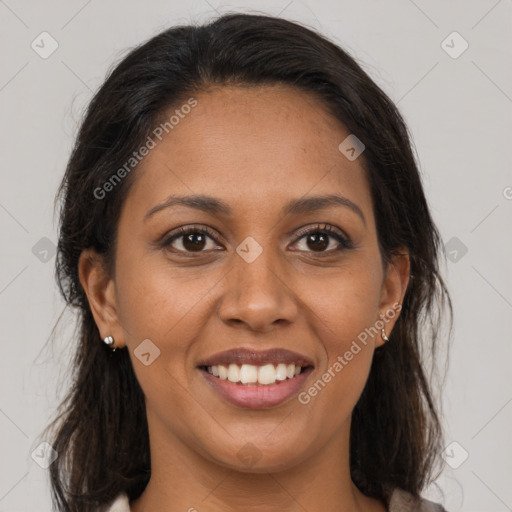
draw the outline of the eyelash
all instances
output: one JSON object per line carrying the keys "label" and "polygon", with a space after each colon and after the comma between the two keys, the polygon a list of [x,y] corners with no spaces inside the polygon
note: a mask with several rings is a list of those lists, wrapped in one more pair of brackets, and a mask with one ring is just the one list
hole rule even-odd
{"label": "eyelash", "polygon": [[[326,234],[335,239],[340,244],[339,248],[326,251],[306,251],[320,256],[325,255],[329,255],[354,248],[355,247],[350,238],[340,234],[337,229],[327,224],[318,225],[300,230],[297,236],[296,243],[308,235],[316,233]],[[159,245],[163,248],[169,247],[173,242],[181,237],[194,233],[201,233],[211,238],[215,243],[220,244],[217,240],[214,232],[206,226],[200,226],[196,227],[182,227],[178,228],[171,234],[162,241]],[[204,253],[206,251],[186,251],[178,250],[174,253],[191,255]]]}

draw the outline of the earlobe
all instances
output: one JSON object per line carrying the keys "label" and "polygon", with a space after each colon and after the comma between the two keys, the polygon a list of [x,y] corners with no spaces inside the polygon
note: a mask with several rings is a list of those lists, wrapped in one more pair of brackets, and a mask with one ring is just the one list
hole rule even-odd
{"label": "earlobe", "polygon": [[79,278],[88,300],[89,305],[99,332],[100,339],[102,340],[108,336],[112,336],[116,341],[116,347],[124,345],[123,335],[117,313],[117,308],[115,288],[113,279],[108,275],[103,257],[91,249],[87,249],[82,252],[79,261]]}
{"label": "earlobe", "polygon": [[380,307],[379,316],[384,326],[382,330],[382,338],[381,343],[377,343],[377,347],[388,341],[394,326],[399,316],[405,294],[409,283],[410,273],[410,263],[409,252],[406,248],[402,248],[393,254],[387,268],[387,272],[383,282]]}

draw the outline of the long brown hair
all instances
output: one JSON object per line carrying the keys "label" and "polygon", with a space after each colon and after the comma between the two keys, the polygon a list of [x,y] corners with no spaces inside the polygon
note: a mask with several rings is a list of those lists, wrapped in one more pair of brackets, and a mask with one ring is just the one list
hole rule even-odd
{"label": "long brown hair", "polygon": [[386,263],[399,246],[409,249],[412,275],[398,320],[388,342],[375,352],[368,381],[353,413],[350,443],[350,463],[353,482],[367,495],[385,500],[396,486],[417,496],[432,478],[442,443],[440,417],[425,364],[434,360],[440,335],[439,322],[447,305],[451,317],[451,301],[438,267],[443,246],[429,211],[406,125],[394,104],[347,53],[312,30],[286,20],[260,15],[227,14],[203,26],[171,27],[130,52],[111,72],[88,106],[58,193],[60,220],[56,272],[58,286],[68,306],[77,310],[79,335],[72,367],[72,387],[59,407],[58,414],[43,434],[59,455],[49,469],[53,501],[57,510],[69,512],[101,510],[123,490],[131,500],[140,495],[150,479],[151,465],[144,396],[135,375],[126,348],[113,353],[102,342],[78,275],[78,260],[83,249],[93,248],[111,264],[121,206],[131,185],[136,168],[110,191],[104,200],[96,192],[146,139],[166,109],[212,84],[287,84],[316,95],[336,118],[365,144],[364,164],[370,185],[382,260]]}

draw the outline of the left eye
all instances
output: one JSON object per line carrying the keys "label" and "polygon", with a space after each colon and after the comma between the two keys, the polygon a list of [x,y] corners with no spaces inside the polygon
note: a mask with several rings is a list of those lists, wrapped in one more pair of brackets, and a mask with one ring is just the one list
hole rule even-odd
{"label": "left eye", "polygon": [[[349,239],[330,226],[327,225],[323,227],[317,227],[303,231],[297,243],[303,240],[307,248],[305,252],[322,252],[320,253],[339,251],[352,248],[353,246]],[[337,242],[334,248],[331,247],[333,239]]]}

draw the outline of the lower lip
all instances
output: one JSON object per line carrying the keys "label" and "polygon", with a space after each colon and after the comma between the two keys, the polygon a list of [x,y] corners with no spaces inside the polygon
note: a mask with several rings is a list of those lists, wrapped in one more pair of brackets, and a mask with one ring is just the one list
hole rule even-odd
{"label": "lower lip", "polygon": [[312,371],[312,367],[308,367],[297,376],[283,381],[279,381],[274,384],[266,385],[233,383],[228,380],[223,380],[203,370],[199,370],[203,376],[207,381],[222,397],[235,406],[247,408],[260,409],[275,407],[285,402],[298,393],[304,382]]}

